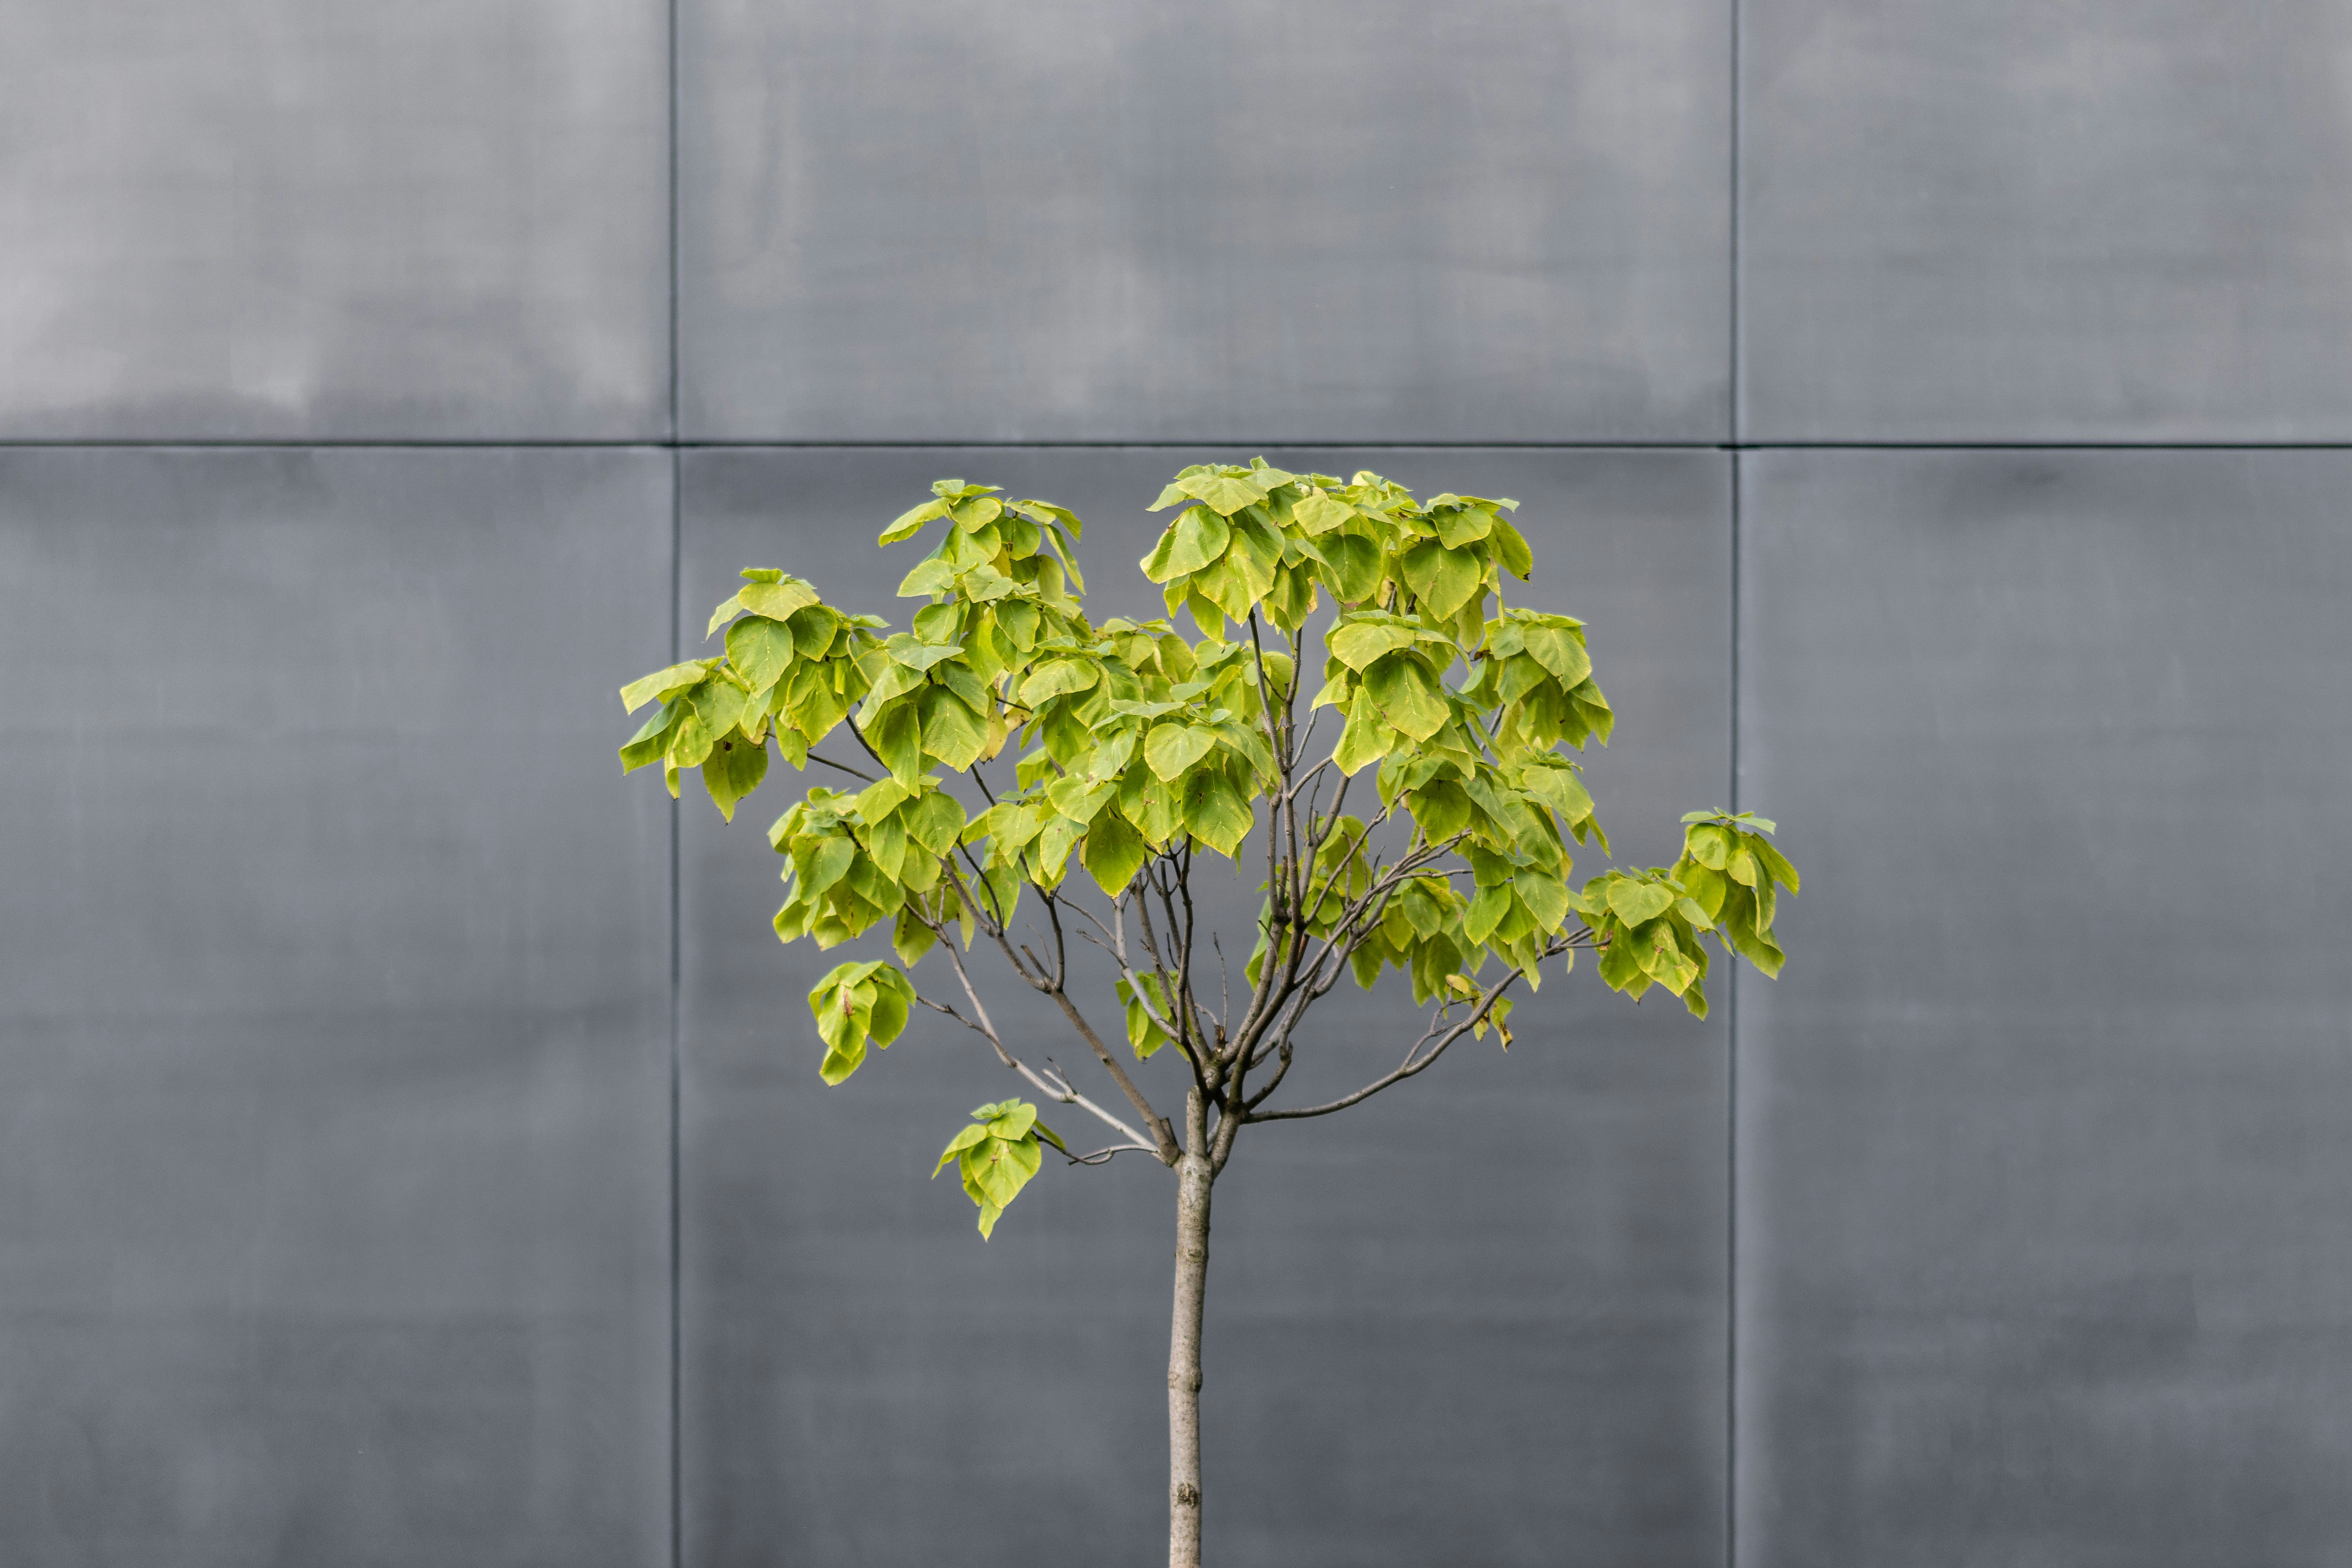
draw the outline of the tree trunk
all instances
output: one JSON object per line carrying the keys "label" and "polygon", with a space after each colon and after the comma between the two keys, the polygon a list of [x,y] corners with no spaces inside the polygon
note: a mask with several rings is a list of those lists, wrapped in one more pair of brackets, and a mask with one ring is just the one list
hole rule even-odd
{"label": "tree trunk", "polygon": [[1170,1426],[1170,1568],[1200,1568],[1202,1504],[1198,1392],[1202,1383],[1201,1342],[1213,1176],[1196,1132],[1192,1148],[1180,1160],[1177,1238],[1168,1384]]}

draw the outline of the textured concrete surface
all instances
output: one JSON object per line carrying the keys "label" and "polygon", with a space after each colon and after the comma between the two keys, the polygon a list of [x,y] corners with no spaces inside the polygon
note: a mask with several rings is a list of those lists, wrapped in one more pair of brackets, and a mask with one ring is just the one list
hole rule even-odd
{"label": "textured concrete surface", "polygon": [[0,438],[658,439],[668,434],[667,16],[663,0],[433,0],[388,6],[352,0],[116,0],[88,6],[4,0],[0,59]]}
{"label": "textured concrete surface", "polygon": [[1719,0],[1297,4],[1212,0],[1125,5],[685,0],[680,11],[681,422],[690,438],[746,440],[1722,440],[1728,413],[1729,27]]}
{"label": "textured concrete surface", "polygon": [[2332,0],[2216,6],[2188,0],[2096,0],[2061,5],[2024,0],[1744,0],[1741,60],[1741,438],[1764,441],[2219,442],[2352,439],[2352,307],[2341,258],[2352,246],[2352,105],[2341,85],[2352,10]]}
{"label": "textured concrete surface", "polygon": [[2352,917],[2336,817],[2352,757],[2351,540],[2341,513],[2352,458],[2340,452],[1929,453],[1751,453],[1742,510],[1742,801],[1778,816],[1810,880],[1784,918],[1795,962],[1777,984],[1742,984],[1739,1016],[1739,1560],[1753,1565],[2331,1563],[2352,1539],[2352,1506],[2336,1482],[2352,1453],[2351,981],[2338,951]]}
{"label": "textured concrete surface", "polygon": [[0,1555],[12,1563],[654,1564],[668,1549],[667,804],[606,775],[613,686],[661,655],[669,560],[668,457],[659,452],[64,451],[0,453]]}

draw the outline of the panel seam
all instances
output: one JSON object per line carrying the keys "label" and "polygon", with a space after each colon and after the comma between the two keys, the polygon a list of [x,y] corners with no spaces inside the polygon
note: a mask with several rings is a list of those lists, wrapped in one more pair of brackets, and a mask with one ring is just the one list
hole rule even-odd
{"label": "panel seam", "polygon": [[[1740,586],[1743,370],[1741,353],[1741,310],[1743,279],[1741,157],[1743,134],[1741,82],[1742,0],[1728,0],[1728,323],[1729,544],[1729,683],[1728,722],[1729,810],[1739,811]],[[1738,1568],[1738,966],[1727,966],[1726,1043],[1726,1279],[1724,1444],[1725,1447],[1724,1555],[1727,1568]]]}
{"label": "panel seam", "polygon": [[[669,981],[667,1087],[668,1178],[667,1226],[668,1346],[668,1405],[669,1540],[672,1568],[681,1568],[683,1531],[682,1479],[682,1279],[681,1001],[682,995],[681,803],[673,799],[669,805]],[[674,662],[679,658],[682,536],[680,463],[674,451],[670,462],[669,658]]]}
{"label": "panel seam", "polygon": [[1079,439],[1012,440],[945,437],[906,440],[686,440],[656,437],[545,438],[158,437],[154,438],[0,437],[0,452],[83,449],[163,452],[191,450],[636,450],[640,451],[906,450],[949,448],[1175,450],[1207,447],[1361,450],[1675,451],[1750,453],[1792,450],[1923,452],[2240,452],[2352,451],[2352,441],[1854,440],[1685,441],[1631,438],[1587,440],[1372,440],[1284,437],[1246,441],[1206,437],[1178,440]]}
{"label": "panel seam", "polygon": [[[1737,963],[1727,965],[1726,1145],[1727,1154],[1727,1274],[1725,1441],[1726,1449],[1725,1551],[1727,1568],[1738,1568],[1739,1323],[1739,974]],[[1744,466],[1740,454],[1730,453],[1729,660],[1729,810],[1740,811],[1741,674],[1741,574]]]}
{"label": "panel seam", "polygon": [[[670,996],[668,1089],[668,1538],[670,1568],[682,1568],[684,1534],[682,1400],[682,900],[680,803],[673,799],[670,809]],[[679,220],[680,115],[678,0],[668,0],[666,7],[667,178],[667,348],[671,547],[669,603],[670,660],[680,658],[683,535],[681,431]]]}

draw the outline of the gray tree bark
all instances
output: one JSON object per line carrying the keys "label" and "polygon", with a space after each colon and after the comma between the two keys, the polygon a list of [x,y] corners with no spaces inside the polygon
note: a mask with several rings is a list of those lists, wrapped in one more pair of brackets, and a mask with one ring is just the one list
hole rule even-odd
{"label": "gray tree bark", "polygon": [[1179,1193],[1170,1361],[1168,1374],[1170,1432],[1170,1568],[1200,1568],[1202,1505],[1199,1416],[1199,1393],[1202,1383],[1201,1342],[1213,1172],[1195,1133],[1192,1146],[1178,1162]]}

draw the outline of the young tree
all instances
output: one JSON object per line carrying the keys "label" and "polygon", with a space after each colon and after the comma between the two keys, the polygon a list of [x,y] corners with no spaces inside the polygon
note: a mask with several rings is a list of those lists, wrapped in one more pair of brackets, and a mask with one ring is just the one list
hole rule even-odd
{"label": "young tree", "polygon": [[[1177,1239],[1169,1373],[1171,1568],[1200,1563],[1200,1341],[1213,1190],[1245,1126],[1329,1115],[1423,1071],[1463,1036],[1509,1037],[1513,986],[1592,951],[1603,983],[1635,998],[1655,984],[1705,1016],[1707,932],[1770,975],[1783,961],[1772,933],[1776,886],[1796,891],[1798,877],[1753,816],[1692,812],[1674,866],[1610,872],[1571,887],[1569,839],[1605,847],[1579,767],[1558,749],[1608,739],[1614,716],[1593,679],[1581,621],[1501,604],[1505,574],[1528,578],[1532,556],[1504,500],[1442,493],[1422,501],[1379,476],[1290,475],[1260,460],[1184,468],[1153,506],[1179,509],[1140,568],[1203,635],[1188,642],[1169,621],[1087,620],[1074,552],[1083,524],[1066,509],[951,479],[880,532],[882,546],[940,531],[898,593],[924,601],[906,632],[825,604],[811,582],[761,567],[711,616],[725,652],[652,673],[622,691],[627,707],[659,706],[619,753],[627,769],[661,763],[672,795],[690,768],[728,818],[767,773],[770,743],[797,770],[819,763],[858,782],[855,789],[810,788],[769,830],[791,891],[773,921],[780,939],[835,947],[887,921],[894,955],[838,965],[810,994],[826,1084],[840,1084],[900,1034],[918,1004],[971,1029],[1043,1100],[1092,1116],[1115,1141],[1080,1154],[1018,1098],[980,1107],[945,1147],[987,1235],[1053,1148],[1076,1165],[1134,1151],[1176,1173]],[[1402,968],[1426,1024],[1393,1069],[1324,1104],[1278,1104],[1309,1009],[1346,976],[1365,987]],[[998,1028],[965,966],[979,942],[1057,1008],[1116,1089],[1108,1106]],[[1264,896],[1237,989],[1216,936],[1195,926],[1194,867],[1203,852],[1262,869]],[[1173,1047],[1187,1085],[1179,1116],[1156,1109],[1093,1019],[1110,1014],[1136,1060]],[[1072,937],[1099,947],[1117,972],[1115,1005],[1073,994]],[[952,991],[919,993],[906,971],[937,948]],[[1323,651],[1322,688],[1301,702],[1309,642]],[[971,780],[981,810],[943,787],[933,765]],[[1012,752],[1011,788],[983,766]],[[842,726],[849,753],[814,751]]]}

